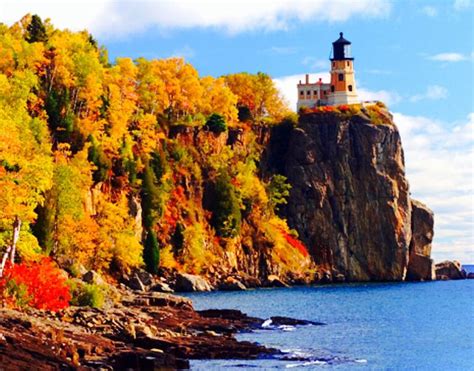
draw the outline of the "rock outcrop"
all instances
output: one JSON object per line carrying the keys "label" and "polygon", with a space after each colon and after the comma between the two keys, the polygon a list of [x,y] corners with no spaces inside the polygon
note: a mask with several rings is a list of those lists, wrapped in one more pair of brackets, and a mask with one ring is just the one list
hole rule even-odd
{"label": "rock outcrop", "polygon": [[[299,125],[288,132],[288,141],[278,146],[286,152],[282,156],[280,152],[281,171],[287,178],[292,187],[285,212],[290,226],[298,231],[300,239],[305,243],[322,273],[342,281],[397,281],[406,279],[408,270],[412,279],[432,279],[432,263],[429,257],[433,232],[433,215],[424,205],[410,199],[408,182],[405,176],[404,157],[399,133],[387,110],[383,112],[383,119],[376,122],[367,116],[362,109],[360,114],[346,115],[335,113],[313,113],[301,115]],[[413,264],[409,265],[409,258],[413,256]],[[415,209],[413,220],[411,208]]]}
{"label": "rock outcrop", "polygon": [[436,264],[435,269],[436,275],[436,279],[441,280],[448,280],[452,279],[454,280],[467,278],[466,271],[462,267],[459,261],[453,260],[455,261],[444,261],[440,263]]}
{"label": "rock outcrop", "polygon": [[435,280],[436,278],[434,261],[430,258],[431,252],[431,243],[433,238],[434,216],[432,211],[427,206],[420,202],[415,200],[411,200],[412,208],[412,238],[410,246],[410,254],[407,275],[406,279],[415,281],[422,280]]}

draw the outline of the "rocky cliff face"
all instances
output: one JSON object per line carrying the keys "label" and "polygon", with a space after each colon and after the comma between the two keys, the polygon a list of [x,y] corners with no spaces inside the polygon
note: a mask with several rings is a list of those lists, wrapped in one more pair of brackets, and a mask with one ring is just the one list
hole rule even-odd
{"label": "rocky cliff face", "polygon": [[[286,212],[289,224],[298,231],[300,238],[307,246],[317,265],[334,277],[344,276],[347,281],[404,280],[407,276],[410,256],[421,258],[422,264],[430,266],[419,272],[412,272],[411,279],[431,279],[430,245],[433,232],[432,213],[425,207],[420,207],[410,199],[408,182],[405,176],[403,151],[399,133],[388,112],[383,115],[384,119],[376,124],[363,111],[359,114],[347,115],[320,112],[301,115],[299,125],[290,131],[288,142],[280,145],[286,153],[281,159],[281,168],[292,186]],[[426,217],[424,210],[431,216]]]}

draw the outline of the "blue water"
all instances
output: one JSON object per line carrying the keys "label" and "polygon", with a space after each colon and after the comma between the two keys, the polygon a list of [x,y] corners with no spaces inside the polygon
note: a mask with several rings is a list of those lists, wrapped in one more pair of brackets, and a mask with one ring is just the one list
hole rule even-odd
{"label": "blue water", "polygon": [[474,280],[412,283],[384,283],[333,285],[300,288],[251,290],[244,292],[212,292],[186,295],[192,298],[197,309],[221,308],[239,309],[250,315],[265,318],[278,315],[323,322],[326,326],[310,326],[270,330],[259,330],[253,333],[239,334],[238,339],[253,341],[287,351],[291,354],[308,356],[312,362],[267,360],[248,361],[228,360],[192,361],[192,370],[229,369],[270,369],[275,368],[334,369],[449,370],[474,370]]}

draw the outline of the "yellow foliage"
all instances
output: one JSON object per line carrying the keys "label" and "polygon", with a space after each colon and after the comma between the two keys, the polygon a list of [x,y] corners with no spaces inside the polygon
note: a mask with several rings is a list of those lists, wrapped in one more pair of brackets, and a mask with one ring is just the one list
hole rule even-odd
{"label": "yellow foliage", "polygon": [[184,238],[182,259],[184,263],[183,267],[185,271],[191,272],[198,275],[205,267],[209,267],[215,263],[216,257],[211,251],[212,245],[208,240],[208,236],[202,224],[196,221],[195,223],[186,227],[184,233]]}
{"label": "yellow foliage", "polygon": [[232,125],[238,122],[238,112],[236,107],[237,101],[237,96],[226,86],[224,78],[215,78],[208,76],[201,79],[201,84],[203,88],[203,94],[201,104],[199,108],[199,112],[205,115],[209,115],[213,113],[221,114],[225,119],[228,125]]}

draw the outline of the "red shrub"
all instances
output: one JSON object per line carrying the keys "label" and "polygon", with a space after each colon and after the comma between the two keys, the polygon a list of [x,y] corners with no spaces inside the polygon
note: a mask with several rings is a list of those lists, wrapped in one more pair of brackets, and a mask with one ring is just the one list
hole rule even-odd
{"label": "red shrub", "polygon": [[24,263],[7,266],[5,270],[4,275],[0,280],[0,295],[6,296],[7,301],[18,305],[21,300],[21,304],[44,310],[57,311],[67,307],[71,298],[69,288],[66,283],[66,278],[62,276],[60,271],[49,258],[45,258],[38,262]]}
{"label": "red shrub", "polygon": [[289,244],[294,248],[301,252],[303,256],[307,257],[309,254],[306,248],[303,243],[282,229],[281,231],[284,237]]}
{"label": "red shrub", "polygon": [[350,107],[347,105],[341,105],[337,108],[342,112],[345,112],[350,110]]}

